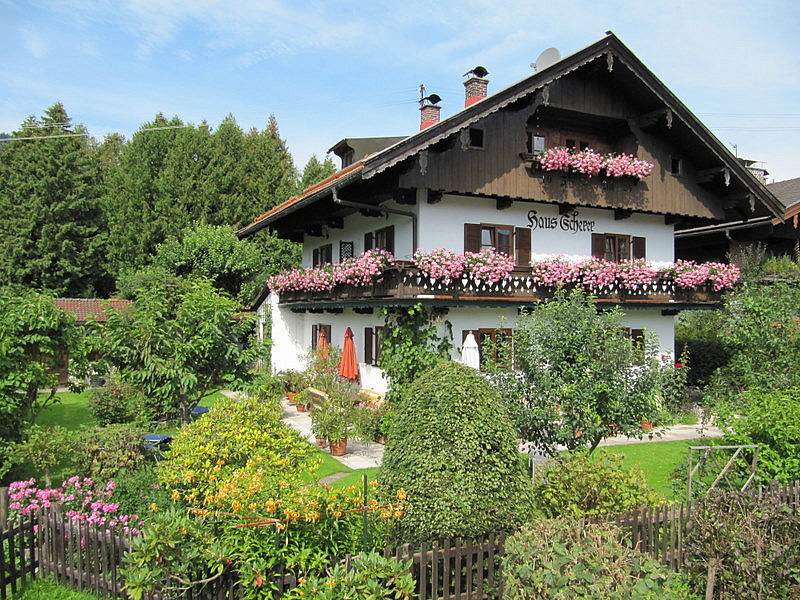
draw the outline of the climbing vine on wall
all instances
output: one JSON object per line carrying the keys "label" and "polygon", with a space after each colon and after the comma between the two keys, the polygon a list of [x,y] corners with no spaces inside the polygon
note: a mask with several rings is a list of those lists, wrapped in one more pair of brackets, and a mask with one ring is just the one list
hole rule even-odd
{"label": "climbing vine on wall", "polygon": [[444,333],[440,336],[437,325],[446,313],[447,309],[432,307],[425,307],[420,303],[406,307],[386,307],[381,310],[385,320],[385,328],[381,340],[381,352],[379,364],[386,374],[393,390],[408,384],[424,372],[443,361],[449,360],[452,344],[452,327],[450,321],[444,320]]}

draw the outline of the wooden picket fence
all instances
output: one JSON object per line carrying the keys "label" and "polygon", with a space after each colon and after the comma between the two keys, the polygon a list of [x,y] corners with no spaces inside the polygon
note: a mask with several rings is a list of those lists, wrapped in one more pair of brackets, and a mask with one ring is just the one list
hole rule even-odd
{"label": "wooden picket fence", "polygon": [[[11,522],[0,521],[0,600],[5,600],[37,577],[49,576],[70,587],[91,592],[99,598],[125,598],[120,568],[123,556],[132,543],[129,536],[110,533],[87,524],[73,522],[57,511],[37,513]],[[411,571],[417,584],[417,595],[420,600],[501,600],[503,595],[501,565],[506,535],[499,533],[472,539],[443,539],[415,545],[406,544],[384,550],[384,555],[411,562]],[[685,541],[694,505],[685,503],[662,507],[644,508],[601,520],[615,523],[626,532],[631,545],[650,555],[674,570],[680,569],[686,561]],[[209,581],[200,589],[194,589],[183,595],[186,600],[238,600],[242,595],[235,572],[231,571]],[[752,491],[761,497],[770,496],[791,507],[796,512],[800,511],[800,481]],[[278,598],[297,584],[294,573],[279,571],[270,574],[269,582]],[[198,572],[194,580],[202,580],[205,576]],[[344,557],[345,566],[349,565],[352,557]],[[161,600],[156,595],[149,600]]]}

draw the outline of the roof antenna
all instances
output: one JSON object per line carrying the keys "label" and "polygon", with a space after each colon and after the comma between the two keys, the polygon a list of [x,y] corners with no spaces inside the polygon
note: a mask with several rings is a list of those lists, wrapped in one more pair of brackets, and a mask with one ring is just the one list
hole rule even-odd
{"label": "roof antenna", "polygon": [[734,143],[728,143],[733,147],[735,156],[736,157],[738,158],[738,144]]}
{"label": "roof antenna", "polygon": [[419,88],[420,96],[419,102],[422,107],[426,102],[435,105],[443,99],[440,96],[434,93],[427,96],[425,94],[426,89],[424,84],[420,84]]}

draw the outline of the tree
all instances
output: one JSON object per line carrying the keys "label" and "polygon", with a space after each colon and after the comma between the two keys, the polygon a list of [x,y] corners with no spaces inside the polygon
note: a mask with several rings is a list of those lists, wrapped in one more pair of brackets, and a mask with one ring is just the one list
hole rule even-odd
{"label": "tree", "polygon": [[119,377],[142,393],[146,399],[147,417],[154,419],[179,418],[184,425],[189,421],[192,410],[201,399],[222,385],[237,385],[250,378],[249,368],[261,354],[261,347],[249,338],[253,328],[253,319],[238,313],[238,303],[217,291],[209,280],[194,279],[167,286],[155,286],[139,292],[134,306],[119,310],[109,308],[107,324],[96,326],[104,361],[117,370]]}
{"label": "tree", "polygon": [[[4,232],[0,239],[0,284],[16,283],[60,295],[87,297],[107,293],[111,286],[106,267],[105,252],[106,237],[102,209],[99,201],[100,191],[98,171],[93,148],[86,138],[73,135],[86,132],[82,126],[73,128],[64,106],[56,102],[41,118],[29,117],[13,137],[40,137],[44,139],[10,141],[0,155],[0,220],[4,225]],[[65,136],[62,140],[48,136]]]}
{"label": "tree", "polygon": [[[511,400],[517,405],[516,415],[519,432],[542,452],[554,457],[560,444],[570,449],[586,447],[592,452],[603,438],[617,434],[642,438],[641,420],[648,420],[657,423],[671,404],[680,403],[684,370],[662,363],[652,343],[647,339],[642,347],[631,341],[624,333],[621,310],[615,309],[599,313],[592,299],[578,289],[568,293],[560,291],[551,299],[520,315],[513,337],[513,361],[519,376],[512,377],[514,385],[508,393],[516,394]],[[506,363],[496,365],[494,370],[509,370]]]}
{"label": "tree", "polygon": [[327,158],[321,163],[316,155],[312,155],[304,167],[299,184],[299,191],[301,192],[309,186],[313,185],[325,179],[336,171],[335,165],[331,159]]}
{"label": "tree", "polygon": [[0,473],[7,465],[2,446],[21,441],[25,431],[40,411],[54,401],[58,377],[55,369],[63,365],[69,357],[71,370],[79,370],[85,356],[83,340],[80,331],[76,328],[73,318],[57,307],[51,297],[23,289],[1,288],[0,293]]}
{"label": "tree", "polygon": [[264,261],[259,248],[246,240],[239,240],[231,228],[222,226],[199,225],[183,231],[180,237],[172,237],[158,247],[153,263],[156,267],[181,277],[193,276],[208,279],[213,282],[216,288],[235,298],[242,304],[247,304],[257,294],[257,288],[265,280]]}
{"label": "tree", "polygon": [[512,425],[498,395],[477,371],[455,362],[447,362],[429,370],[411,384],[391,426],[379,478],[380,486],[387,500],[400,494],[407,495],[410,507],[396,524],[395,534],[398,539],[410,542],[450,536],[477,536],[485,533],[516,528],[530,516],[530,480],[521,461]]}

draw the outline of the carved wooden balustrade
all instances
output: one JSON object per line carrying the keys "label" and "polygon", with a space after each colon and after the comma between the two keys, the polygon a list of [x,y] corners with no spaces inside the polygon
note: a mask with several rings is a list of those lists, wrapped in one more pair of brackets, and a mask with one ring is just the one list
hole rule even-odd
{"label": "carved wooden balustrade", "polygon": [[[385,302],[395,300],[479,301],[507,302],[511,304],[523,304],[553,297],[556,288],[536,282],[530,269],[519,269],[512,272],[509,278],[495,283],[464,277],[454,280],[436,279],[422,272],[411,263],[398,260],[397,265],[384,271],[382,278],[367,286],[357,286],[340,284],[328,291],[285,291],[280,293],[280,304],[319,303],[369,304],[370,300]],[[661,278],[647,286],[633,291],[621,286],[617,283],[592,290],[597,302],[611,304],[674,305],[713,305],[721,302],[721,292],[714,292],[710,284],[691,289],[679,288],[671,278]]]}

